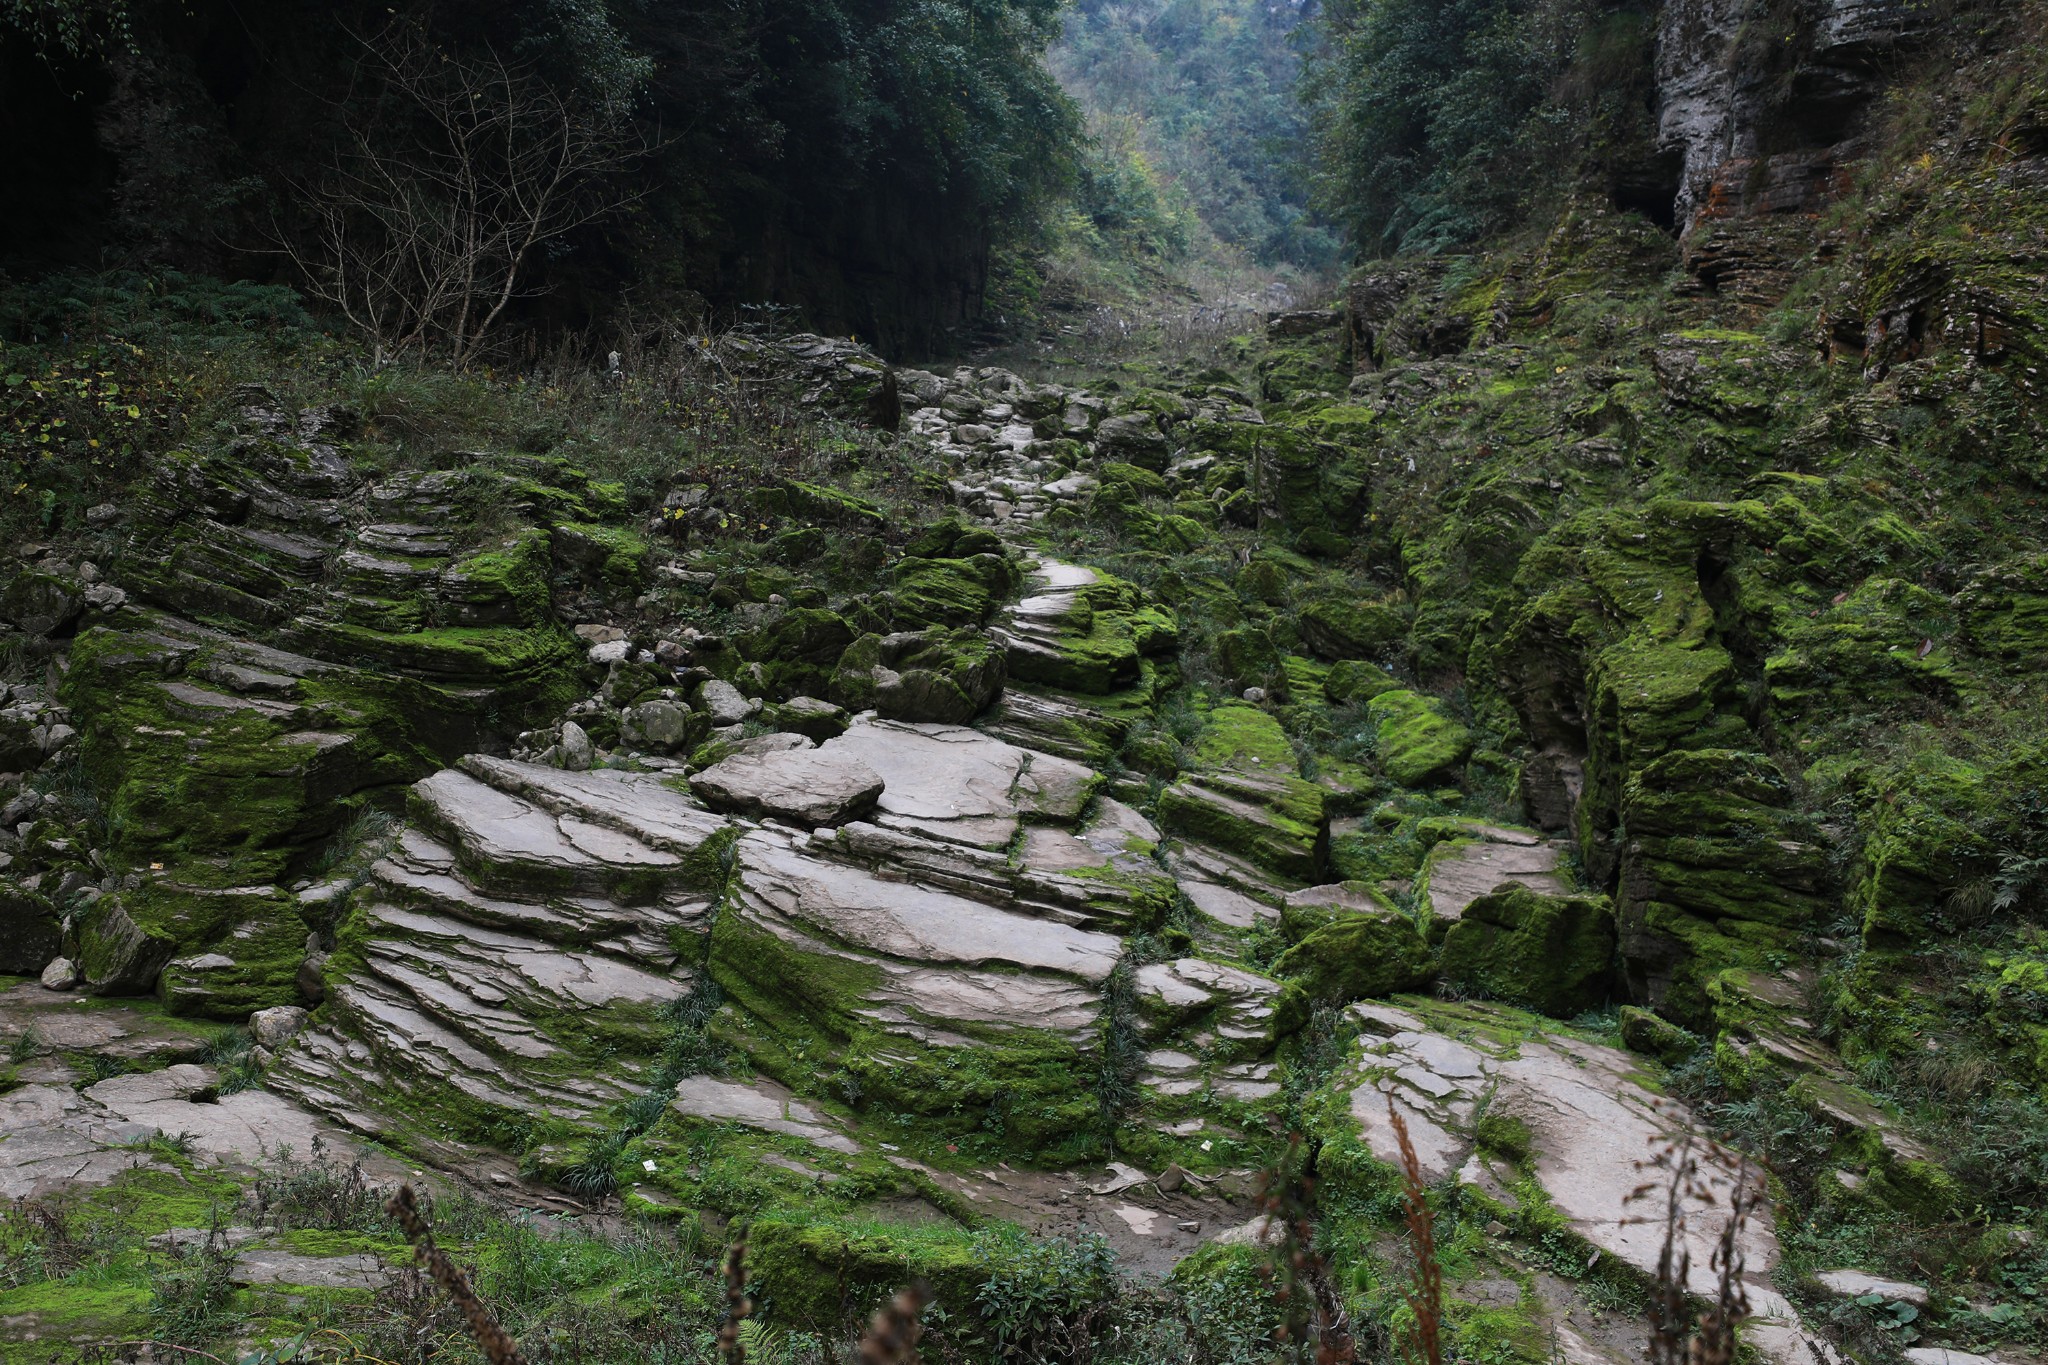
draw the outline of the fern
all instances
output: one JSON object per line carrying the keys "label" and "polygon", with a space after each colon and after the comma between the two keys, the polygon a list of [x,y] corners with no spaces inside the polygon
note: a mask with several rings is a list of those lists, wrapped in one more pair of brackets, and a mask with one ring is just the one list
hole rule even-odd
{"label": "fern", "polygon": [[744,1353],[743,1358],[751,1365],[794,1365],[794,1357],[783,1334],[757,1318],[748,1318],[739,1324],[737,1339]]}

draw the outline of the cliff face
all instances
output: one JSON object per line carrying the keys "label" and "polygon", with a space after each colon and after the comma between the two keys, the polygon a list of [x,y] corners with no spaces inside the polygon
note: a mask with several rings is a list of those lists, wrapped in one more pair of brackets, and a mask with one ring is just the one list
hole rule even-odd
{"label": "cliff face", "polygon": [[1925,50],[1938,30],[1928,9],[1899,0],[1782,0],[1761,7],[1743,0],[1670,0],[1658,16],[1655,62],[1658,160],[1670,181],[1674,218],[1685,244],[1687,264],[1709,289],[1723,285],[1758,296],[1783,283],[1785,261],[1744,241],[1743,221],[1761,216],[1811,214],[1840,194],[1855,163],[1868,154],[1871,113],[1904,64]]}

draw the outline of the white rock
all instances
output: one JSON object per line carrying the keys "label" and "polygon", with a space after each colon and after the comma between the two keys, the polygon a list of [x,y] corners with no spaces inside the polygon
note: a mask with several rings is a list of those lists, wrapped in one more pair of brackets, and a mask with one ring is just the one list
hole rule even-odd
{"label": "white rock", "polygon": [[1930,1292],[1925,1286],[1881,1277],[1853,1269],[1839,1269],[1819,1273],[1814,1277],[1816,1282],[1831,1293],[1846,1298],[1856,1298],[1875,1293],[1890,1302],[1904,1302],[1920,1308],[1927,1307],[1931,1300]]}
{"label": "white rock", "polygon": [[1998,1357],[1976,1354],[1943,1347],[1917,1347],[1908,1349],[1902,1353],[1909,1365],[2006,1365]]}
{"label": "white rock", "polygon": [[58,957],[47,964],[40,976],[41,985],[48,990],[60,992],[69,991],[76,987],[80,978],[79,968],[70,958]]}

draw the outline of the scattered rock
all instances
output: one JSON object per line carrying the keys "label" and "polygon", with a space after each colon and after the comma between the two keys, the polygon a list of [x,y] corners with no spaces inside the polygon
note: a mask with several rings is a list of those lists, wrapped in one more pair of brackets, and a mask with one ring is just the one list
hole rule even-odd
{"label": "scattered rock", "polygon": [[82,979],[77,965],[69,958],[59,957],[50,961],[41,972],[40,983],[45,989],[57,992],[64,992],[74,990]]}
{"label": "scattered rock", "polygon": [[700,703],[714,726],[721,727],[741,724],[752,716],[758,708],[758,703],[751,702],[733,684],[717,679],[713,679],[702,684],[699,695]]}

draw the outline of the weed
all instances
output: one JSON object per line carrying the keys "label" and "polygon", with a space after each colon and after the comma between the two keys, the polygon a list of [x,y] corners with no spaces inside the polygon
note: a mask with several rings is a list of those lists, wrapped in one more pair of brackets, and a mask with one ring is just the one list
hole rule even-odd
{"label": "weed", "polygon": [[1390,1123],[1397,1140],[1401,1159],[1403,1216],[1410,1256],[1409,1279],[1401,1294],[1412,1319],[1400,1343],[1401,1359],[1408,1365],[1442,1365],[1442,1269],[1437,1254],[1434,1213],[1428,1200],[1426,1185],[1404,1118],[1390,1096],[1387,1102]]}
{"label": "weed", "polygon": [[233,1272],[236,1258],[227,1243],[221,1211],[215,1206],[205,1241],[190,1249],[174,1239],[170,1244],[166,1260],[151,1266],[149,1315],[152,1335],[174,1344],[196,1344],[220,1336],[232,1322]]}
{"label": "weed", "polygon": [[46,1046],[38,1030],[32,1024],[8,1042],[7,1058],[10,1063],[18,1064],[33,1060],[46,1052]]}
{"label": "weed", "polygon": [[324,1144],[315,1137],[312,1162],[295,1162],[289,1148],[281,1148],[272,1155],[276,1165],[258,1173],[249,1196],[259,1220],[283,1228],[309,1228],[339,1231],[386,1232],[391,1226],[381,1193],[368,1187],[360,1159],[340,1168],[324,1160]]}
{"label": "weed", "polygon": [[245,1027],[234,1027],[221,1031],[206,1046],[203,1056],[206,1063],[218,1069],[220,1076],[218,1091],[222,1096],[260,1087],[263,1077],[262,1067],[255,1055],[254,1037]]}

